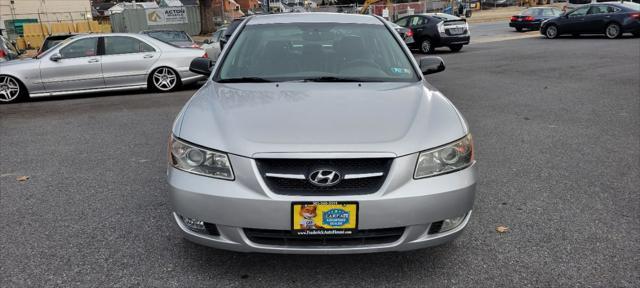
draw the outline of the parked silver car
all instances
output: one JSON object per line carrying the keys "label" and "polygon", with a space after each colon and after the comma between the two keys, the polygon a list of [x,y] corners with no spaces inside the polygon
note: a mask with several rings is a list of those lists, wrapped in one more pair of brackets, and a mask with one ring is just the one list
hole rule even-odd
{"label": "parked silver car", "polygon": [[153,88],[159,91],[170,91],[183,84],[187,84],[204,78],[204,76],[189,72],[189,65],[191,60],[202,55],[202,49],[178,48],[141,34],[88,34],[71,37],[67,39],[34,58],[4,62],[0,63],[0,103],[12,102],[22,98],[73,94],[90,92]]}
{"label": "parked silver car", "polygon": [[[169,143],[168,184],[174,219],[185,237],[197,243],[223,249],[252,252],[328,254],[332,253],[361,253],[417,249],[450,241],[460,234],[470,219],[475,195],[476,173],[472,138],[464,118],[448,99],[426,82],[423,75],[444,71],[444,64],[439,57],[426,57],[417,62],[398,34],[378,16],[322,13],[292,14],[249,16],[234,35],[213,69],[212,76],[184,107],[175,121]],[[189,69],[205,74],[211,73],[209,58],[196,58]]]}

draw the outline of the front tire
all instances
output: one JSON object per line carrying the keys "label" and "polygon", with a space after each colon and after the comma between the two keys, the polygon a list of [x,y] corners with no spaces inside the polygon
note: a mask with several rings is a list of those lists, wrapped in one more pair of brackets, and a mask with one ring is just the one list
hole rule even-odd
{"label": "front tire", "polygon": [[167,92],[172,91],[178,88],[181,84],[181,82],[178,73],[174,70],[170,68],[166,67],[159,67],[152,72],[149,81],[150,86],[156,91]]}
{"label": "front tire", "polygon": [[548,39],[554,39],[558,37],[558,29],[556,25],[551,25],[547,27],[544,34]]}
{"label": "front tire", "polygon": [[516,28],[515,28],[517,32],[522,32],[523,30],[523,28],[522,27],[518,27]]}
{"label": "front tire", "polygon": [[422,41],[420,45],[420,51],[425,54],[429,54],[432,53],[434,48],[433,47],[431,40],[427,39],[426,39]]}
{"label": "front tire", "polygon": [[19,102],[26,94],[26,89],[18,79],[14,77],[6,75],[0,75],[0,104]]}
{"label": "front tire", "polygon": [[615,23],[609,23],[605,29],[605,36],[610,39],[615,39],[621,37],[622,33],[621,27],[619,24]]}
{"label": "front tire", "polygon": [[459,44],[455,44],[457,45],[450,45],[449,48],[452,52],[458,52],[462,49],[463,45]]}

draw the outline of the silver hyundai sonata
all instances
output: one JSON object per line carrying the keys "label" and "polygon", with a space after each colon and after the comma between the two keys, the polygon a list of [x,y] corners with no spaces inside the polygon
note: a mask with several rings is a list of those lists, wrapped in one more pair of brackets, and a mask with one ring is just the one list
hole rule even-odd
{"label": "silver hyundai sonata", "polygon": [[170,91],[181,85],[204,79],[204,76],[189,72],[189,64],[191,60],[204,54],[201,49],[175,47],[145,35],[120,33],[111,34],[89,34],[70,37],[43,53],[31,59],[16,60],[0,63],[0,104],[12,102],[28,97],[52,96],[107,91],[154,88],[158,91]]}
{"label": "silver hyundai sonata", "polygon": [[202,57],[191,62],[191,71],[211,75],[209,80],[186,104],[175,121],[169,143],[168,184],[174,219],[186,238],[194,242],[217,248],[247,252],[322,254],[358,253],[411,250],[445,243],[459,235],[470,219],[475,193],[476,173],[472,138],[464,118],[448,99],[427,83],[423,75],[443,71],[445,66],[439,57],[422,58],[417,63],[402,40],[381,17],[345,14],[308,13],[251,16],[236,29],[215,65]]}

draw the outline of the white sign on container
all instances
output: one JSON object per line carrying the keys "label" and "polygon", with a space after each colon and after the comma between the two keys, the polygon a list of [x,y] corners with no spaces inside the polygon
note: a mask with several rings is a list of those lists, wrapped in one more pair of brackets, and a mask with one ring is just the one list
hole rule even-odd
{"label": "white sign on container", "polygon": [[187,15],[185,7],[171,7],[169,8],[164,8],[148,9],[145,11],[148,25],[156,25],[173,24],[177,24],[188,23]]}

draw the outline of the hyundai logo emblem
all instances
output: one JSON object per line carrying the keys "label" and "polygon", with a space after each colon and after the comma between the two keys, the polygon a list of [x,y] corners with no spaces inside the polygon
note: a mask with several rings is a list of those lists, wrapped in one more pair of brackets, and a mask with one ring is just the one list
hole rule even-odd
{"label": "hyundai logo emblem", "polygon": [[333,170],[325,169],[319,169],[313,171],[309,176],[309,180],[312,184],[317,186],[324,187],[333,186],[337,184],[341,181],[341,176],[339,172]]}

